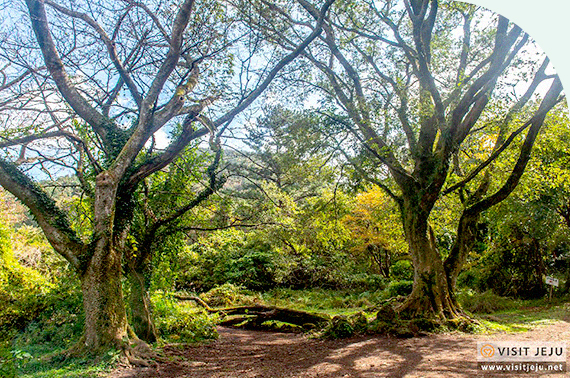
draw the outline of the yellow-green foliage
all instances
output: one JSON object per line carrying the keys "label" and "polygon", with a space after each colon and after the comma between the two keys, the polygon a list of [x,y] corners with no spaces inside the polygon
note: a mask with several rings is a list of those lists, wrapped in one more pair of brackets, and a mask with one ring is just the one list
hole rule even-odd
{"label": "yellow-green foliage", "polygon": [[44,295],[50,287],[50,283],[36,271],[30,268],[22,266],[14,256],[11,246],[8,228],[4,224],[0,223],[0,304],[0,333],[4,334],[12,329],[22,329],[29,321],[34,319],[42,309],[43,303],[42,299]]}
{"label": "yellow-green foliage", "polygon": [[230,283],[226,283],[220,286],[217,286],[205,293],[200,294],[200,297],[212,307],[223,307],[235,305],[250,305],[256,303],[256,298],[253,296],[246,290],[239,286],[234,285]]}
{"label": "yellow-green foliage", "polygon": [[219,336],[216,327],[216,322],[218,318],[217,314],[210,314],[205,310],[196,306],[192,303],[180,303],[171,297],[159,292],[155,292],[152,297],[153,309],[153,314],[156,326],[160,336],[165,340],[172,342],[191,343],[211,339],[215,339]]}

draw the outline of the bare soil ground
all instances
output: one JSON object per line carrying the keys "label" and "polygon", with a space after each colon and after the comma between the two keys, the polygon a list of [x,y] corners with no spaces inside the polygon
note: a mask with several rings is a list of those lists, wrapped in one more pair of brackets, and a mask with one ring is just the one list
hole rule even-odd
{"label": "bare soil ground", "polygon": [[[533,377],[533,374],[508,375],[504,374],[484,374],[476,368],[476,342],[489,340],[504,341],[561,341],[570,342],[570,317],[551,324],[539,326],[527,332],[514,334],[500,333],[490,335],[440,334],[408,339],[399,339],[375,336],[357,337],[340,340],[328,340],[310,339],[302,335],[255,331],[226,328],[219,328],[220,340],[199,345],[167,346],[164,351],[170,362],[164,362],[153,368],[120,368],[112,372],[108,378],[168,378],[173,377],[196,378],[208,377],[217,378],[243,378],[255,377],[262,378],[357,377],[361,378],[394,377],[420,378],[437,377],[453,378],[481,376],[490,377]],[[544,375],[540,377],[570,377],[570,373]]]}

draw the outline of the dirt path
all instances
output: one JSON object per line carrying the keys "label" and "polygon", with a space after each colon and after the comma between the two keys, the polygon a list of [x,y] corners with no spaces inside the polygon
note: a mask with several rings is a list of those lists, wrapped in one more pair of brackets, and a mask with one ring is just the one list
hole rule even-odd
{"label": "dirt path", "polygon": [[[538,327],[526,333],[481,335],[447,334],[408,339],[398,339],[383,337],[358,337],[341,340],[323,340],[309,339],[301,335],[219,328],[220,339],[208,344],[188,346],[184,349],[169,347],[164,350],[173,362],[164,363],[155,368],[141,368],[117,369],[108,378],[167,378],[174,377],[195,378],[210,377],[214,378],[261,377],[267,378],[352,377],[366,378],[389,377],[423,378],[434,377],[472,377],[481,374],[476,367],[476,341],[496,340],[505,341],[514,340],[523,341],[566,341],[570,343],[570,319],[552,324]],[[541,375],[541,377],[570,377],[569,373],[554,375]],[[505,374],[495,375],[485,374],[486,377],[505,377]],[[530,373],[515,376],[532,377]]]}

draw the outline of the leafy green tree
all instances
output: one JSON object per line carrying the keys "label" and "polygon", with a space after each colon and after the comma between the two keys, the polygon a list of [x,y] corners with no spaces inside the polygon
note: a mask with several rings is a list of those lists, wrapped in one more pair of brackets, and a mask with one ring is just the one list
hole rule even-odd
{"label": "leafy green tree", "polygon": [[[244,250],[255,250],[265,256],[273,255],[274,270],[278,271],[276,282],[280,284],[301,287],[319,284],[334,286],[335,274],[339,280],[338,285],[342,285],[340,272],[343,267],[334,265],[340,261],[347,261],[346,257],[349,234],[342,220],[351,205],[348,196],[342,190],[343,168],[338,162],[338,152],[328,147],[322,137],[322,118],[315,113],[290,110],[282,107],[266,107],[262,116],[247,124],[245,132],[248,137],[241,146],[231,145],[227,147],[228,183],[222,192],[232,204],[225,225],[239,227],[248,224],[247,239],[243,246]],[[336,141],[330,137],[330,144]],[[237,255],[234,250],[228,253]]]}
{"label": "leafy green tree", "polygon": [[327,140],[323,139],[322,126],[322,118],[313,112],[289,110],[283,107],[269,107],[264,109],[263,115],[257,118],[253,124],[246,127],[247,137],[244,142],[246,147],[252,151],[242,151],[242,164],[237,165],[237,168],[245,171],[247,177],[253,180],[259,180],[274,184],[278,189],[290,194],[297,200],[313,196],[322,187],[334,181],[338,172],[336,153],[329,145],[335,141],[331,136]]}
{"label": "leafy green tree", "polygon": [[[472,238],[471,226],[480,213],[503,201],[518,184],[530,157],[531,149],[547,114],[560,100],[561,84],[558,77],[544,73],[548,63],[528,54],[529,36],[508,20],[471,5],[437,0],[406,0],[401,2],[350,2],[334,8],[323,27],[324,35],[303,55],[318,71],[304,83],[319,90],[328,108],[320,110],[344,128],[346,135],[351,136],[353,144],[344,146],[345,155],[368,180],[383,188],[398,205],[405,236],[415,269],[413,292],[398,309],[402,314],[443,319],[462,316],[453,295],[454,279],[463,262]],[[432,211],[444,193],[458,190],[485,172],[489,166],[511,143],[515,136],[527,131],[508,176],[501,184],[497,182],[479,198],[473,197],[467,202],[456,233],[458,247],[448,252],[439,249],[434,230],[430,223]],[[484,122],[486,113],[497,114],[491,105],[497,97],[509,103],[501,116],[507,128],[503,133],[498,127],[492,139],[497,142],[496,148],[460,181],[452,178],[454,157],[461,157],[463,147],[490,131],[491,125]],[[530,103],[531,97],[526,94],[510,102],[505,89],[512,85],[525,86],[532,95],[543,81],[550,82],[550,88],[525,120],[516,126],[510,121],[511,115]],[[286,36],[273,29],[276,42],[288,47]],[[315,17],[319,12],[309,4],[304,5]],[[290,19],[291,28],[302,24]],[[364,160],[372,162],[362,166]]]}
{"label": "leafy green tree", "polygon": [[491,289],[498,295],[528,298],[539,298],[545,294],[543,278],[547,271],[547,264],[549,260],[549,237],[555,229],[558,221],[556,213],[549,210],[549,204],[539,200],[532,200],[521,198],[515,195],[503,202],[489,214],[490,240],[488,248],[474,269],[478,288],[483,291]]}
{"label": "leafy green tree", "polygon": [[392,264],[407,254],[407,247],[400,224],[398,210],[388,196],[378,186],[374,186],[369,189],[356,195],[355,202],[350,211],[343,219],[353,238],[353,245],[352,249],[356,256],[365,256],[370,259],[379,274],[389,277]]}
{"label": "leafy green tree", "polygon": [[207,201],[209,197],[225,184],[225,177],[219,176],[217,171],[221,158],[221,148],[218,140],[210,145],[214,155],[205,170],[199,170],[208,160],[196,145],[185,150],[170,166],[168,172],[160,172],[145,180],[140,191],[136,196],[134,218],[124,248],[125,271],[130,283],[129,304],[132,326],[138,336],[148,342],[155,342],[157,337],[152,317],[149,290],[155,262],[164,260],[164,255],[171,254],[175,260],[179,248],[176,244],[184,245],[184,232],[194,229],[209,218],[196,216],[190,213]]}
{"label": "leafy green tree", "polygon": [[[10,88],[2,109],[4,117],[10,121],[3,133],[0,167],[0,184],[29,208],[53,248],[68,261],[81,278],[85,315],[85,332],[80,346],[96,354],[112,346],[125,351],[128,358],[131,354],[121,282],[122,260],[135,208],[133,195],[145,179],[164,169],[175,160],[189,143],[225,130],[236,116],[255,101],[284,67],[303,51],[320,33],[324,15],[333,0],[322,5],[320,21],[308,23],[304,31],[295,38],[297,46],[292,52],[281,53],[265,44],[261,35],[254,33],[242,11],[253,17],[257,10],[245,4],[232,5],[213,1],[149,2],[118,2],[99,1],[81,5],[47,0],[27,0],[22,14],[15,4],[11,10],[26,21],[14,25],[13,31],[2,40],[2,66],[11,63],[8,79],[25,77],[27,83]],[[65,213],[39,184],[23,171],[35,167],[54,177],[58,167],[65,167],[75,173],[90,204],[92,217],[87,238],[82,239]],[[158,135],[166,135],[176,124],[182,129],[164,147],[157,144]],[[9,119],[9,113],[15,109],[21,111],[18,119]],[[262,70],[257,67],[260,60],[264,62]]]}
{"label": "leafy green tree", "polygon": [[[538,240],[543,251],[543,258],[551,265],[546,267],[548,274],[552,274],[556,272],[552,265],[561,265],[562,272],[566,279],[564,290],[568,290],[570,286],[570,266],[568,258],[568,247],[570,231],[569,213],[570,193],[569,178],[570,156],[568,152],[568,143],[570,136],[568,114],[565,107],[559,106],[546,123],[542,130],[526,174],[514,195],[514,200],[520,204],[513,213],[523,217],[531,217],[520,223],[529,236]],[[507,221],[510,217],[504,217]]]}

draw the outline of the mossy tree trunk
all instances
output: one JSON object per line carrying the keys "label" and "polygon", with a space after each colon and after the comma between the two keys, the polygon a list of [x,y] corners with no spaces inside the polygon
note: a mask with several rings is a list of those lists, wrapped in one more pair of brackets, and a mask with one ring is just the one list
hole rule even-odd
{"label": "mossy tree trunk", "polygon": [[93,221],[94,233],[91,245],[92,255],[81,276],[85,317],[85,345],[91,350],[97,351],[110,346],[115,347],[124,347],[123,343],[128,340],[126,311],[122,293],[122,256],[121,249],[116,246],[118,239],[114,227],[118,181],[117,177],[110,171],[104,171],[97,176],[94,194],[94,214]]}
{"label": "mossy tree trunk", "polygon": [[433,232],[429,224],[425,203],[404,200],[401,209],[405,235],[414,268],[414,280],[412,292],[398,309],[402,316],[409,318],[437,318],[441,320],[456,318],[460,313],[452,298],[442,258],[438,249]]}
{"label": "mossy tree trunk", "polygon": [[126,310],[123,299],[121,281],[121,255],[113,250],[111,246],[103,242],[100,248],[97,248],[86,271],[81,278],[85,316],[84,341],[85,345],[89,351],[101,351],[109,346],[122,349],[125,347],[124,342],[128,339]]}
{"label": "mossy tree trunk", "polygon": [[471,250],[477,241],[480,216],[480,214],[474,214],[464,211],[460,218],[455,240],[444,263],[445,272],[449,291],[453,301],[457,305],[455,290],[458,277],[462,270]]}

